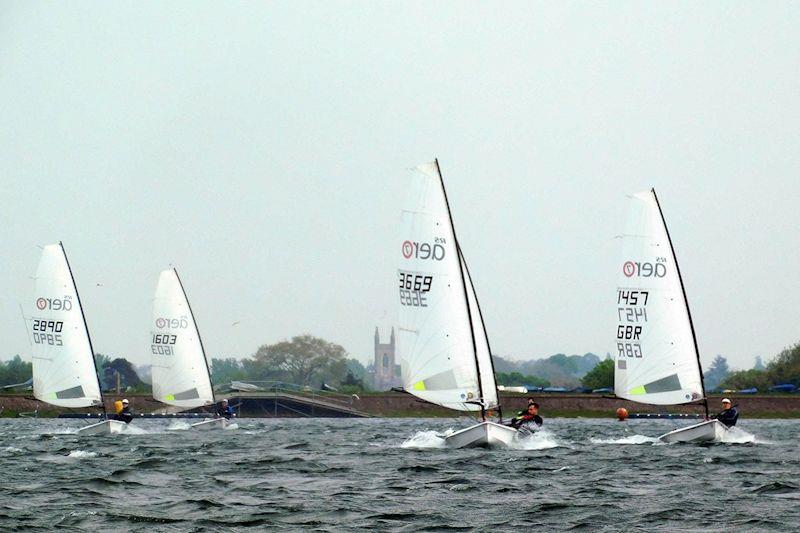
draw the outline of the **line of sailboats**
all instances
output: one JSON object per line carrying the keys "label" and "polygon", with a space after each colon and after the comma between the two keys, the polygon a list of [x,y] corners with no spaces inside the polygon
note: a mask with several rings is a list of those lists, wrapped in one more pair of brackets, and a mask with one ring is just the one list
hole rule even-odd
{"label": "line of sailboats", "polygon": [[[402,232],[398,260],[398,347],[405,390],[418,398],[457,411],[479,413],[482,421],[443,437],[449,447],[511,445],[523,435],[518,429],[504,425],[488,335],[473,280],[457,236],[438,160],[415,168],[401,219]],[[616,396],[637,402],[664,405],[704,402],[707,421],[661,435],[666,442],[720,440],[728,428],[716,420],[710,420],[695,332],[675,252],[655,190],[632,195],[629,215],[622,241],[622,255],[616,297],[617,317],[614,358]],[[105,407],[84,312],[63,244],[45,246],[35,279],[36,310],[32,319],[34,396],[42,401],[64,407]],[[187,295],[175,268],[161,272],[154,299],[151,337],[153,398],[165,404],[182,409],[214,406],[215,396],[205,351]],[[106,415],[105,420],[78,430],[87,434],[120,432],[126,425]],[[192,425],[198,429],[225,428],[226,418],[214,418]],[[496,412],[499,423],[490,418]]]}
{"label": "line of sailboats", "polygon": [[[79,434],[113,434],[122,432],[127,425],[107,412],[95,361],[91,338],[75,280],[63,243],[44,246],[35,278],[35,308],[30,319],[34,396],[43,402],[67,408],[100,407],[104,415],[101,421],[78,429]],[[153,398],[163,403],[183,409],[215,406],[214,390],[202,341],[187,296],[175,268],[161,272],[154,298],[151,339]],[[227,420],[221,416],[192,424],[195,429],[226,428]]]}
{"label": "line of sailboats", "polygon": [[[398,347],[405,390],[421,399],[457,411],[480,412],[481,422],[444,436],[445,444],[454,447],[509,445],[530,433],[504,425],[487,333],[474,285],[457,237],[440,167],[437,161],[414,168],[408,201],[402,210],[402,231],[398,270]],[[729,429],[717,420],[708,420],[708,407],[695,332],[676,256],[654,188],[632,196],[627,227],[622,237],[623,247],[616,299],[617,317],[614,358],[616,396],[636,402],[667,405],[703,402],[707,421],[672,431],[658,438],[665,442],[721,440]],[[500,424],[487,419],[488,411],[498,412]]]}

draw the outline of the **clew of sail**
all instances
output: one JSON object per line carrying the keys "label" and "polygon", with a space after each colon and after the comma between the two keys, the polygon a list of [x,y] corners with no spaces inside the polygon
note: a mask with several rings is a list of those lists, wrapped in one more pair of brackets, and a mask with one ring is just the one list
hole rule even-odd
{"label": "clew of sail", "polygon": [[615,347],[615,392],[617,396],[642,403],[669,405],[701,400],[704,396],[700,367],[688,308],[675,258],[654,190],[632,195],[629,214],[624,235],[616,298],[617,316]]}
{"label": "clew of sail", "polygon": [[63,247],[59,244],[44,246],[35,279],[35,306],[30,320],[32,347],[34,397],[53,405],[74,408],[101,404],[101,392],[93,358],[93,352],[81,305]]}
{"label": "clew of sail", "polygon": [[399,264],[397,272],[399,315],[397,344],[405,390],[424,400],[457,410],[472,411],[480,410],[480,390],[475,352],[465,296],[459,255],[436,163],[416,167],[408,189],[408,200],[402,213],[402,233],[397,249]]}
{"label": "clew of sail", "polygon": [[151,335],[152,383],[154,399],[164,403],[185,408],[193,408],[214,403],[213,391],[205,355],[200,336],[188,301],[176,270],[170,269],[161,272],[156,290],[153,308],[153,318]]}

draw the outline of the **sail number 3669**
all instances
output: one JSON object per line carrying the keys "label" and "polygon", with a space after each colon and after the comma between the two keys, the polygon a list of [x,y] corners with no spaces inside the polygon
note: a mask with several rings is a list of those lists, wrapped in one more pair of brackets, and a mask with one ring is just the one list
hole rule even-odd
{"label": "sail number 3669", "polygon": [[427,307],[427,294],[431,288],[433,276],[411,272],[399,271],[399,292],[401,305],[405,306],[422,307]]}

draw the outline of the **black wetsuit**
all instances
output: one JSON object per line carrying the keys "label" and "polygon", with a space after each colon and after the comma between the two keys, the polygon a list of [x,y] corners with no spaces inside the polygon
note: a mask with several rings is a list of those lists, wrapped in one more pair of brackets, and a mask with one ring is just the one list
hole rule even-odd
{"label": "black wetsuit", "polygon": [[543,424],[543,420],[541,416],[537,415],[529,415],[527,414],[522,416],[513,418],[511,421],[510,426],[518,429],[523,426],[531,424],[535,424],[537,427],[541,427]]}
{"label": "black wetsuit", "polygon": [[124,422],[128,425],[133,419],[133,414],[129,406],[124,406],[120,412],[116,414],[113,418],[120,421]]}
{"label": "black wetsuit", "polygon": [[223,407],[220,405],[217,409],[216,416],[221,418],[225,418],[229,420],[231,419],[234,413],[232,408],[230,405]]}
{"label": "black wetsuit", "polygon": [[722,411],[714,417],[726,426],[731,427],[735,426],[739,415],[738,411],[735,406]]}

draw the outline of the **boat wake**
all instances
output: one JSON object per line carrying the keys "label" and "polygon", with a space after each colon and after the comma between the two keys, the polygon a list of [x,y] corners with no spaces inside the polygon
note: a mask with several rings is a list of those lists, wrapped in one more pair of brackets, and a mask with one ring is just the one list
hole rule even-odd
{"label": "boat wake", "polygon": [[724,433],[722,439],[718,442],[726,444],[746,444],[755,443],[768,444],[768,442],[762,441],[757,441],[755,435],[734,426]]}
{"label": "boat wake", "polygon": [[637,434],[621,438],[611,439],[590,438],[590,442],[594,444],[636,445],[643,444],[655,444],[661,442],[657,439],[659,438],[642,435]]}
{"label": "boat wake", "polygon": [[554,448],[562,446],[554,437],[552,434],[545,430],[540,430],[532,433],[528,433],[525,437],[521,437],[514,441],[510,447],[511,449],[522,450],[542,450]]}
{"label": "boat wake", "polygon": [[183,421],[179,421],[175,420],[177,421],[173,421],[167,429],[167,431],[185,431],[191,429],[191,425],[187,422]]}
{"label": "boat wake", "polygon": [[449,429],[444,433],[440,433],[436,431],[422,431],[418,432],[406,440],[401,444],[401,448],[409,448],[413,449],[418,448],[445,448],[445,437],[453,433],[453,429]]}

